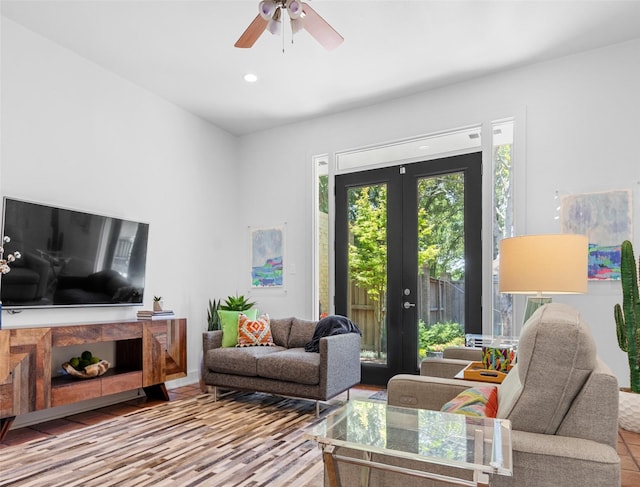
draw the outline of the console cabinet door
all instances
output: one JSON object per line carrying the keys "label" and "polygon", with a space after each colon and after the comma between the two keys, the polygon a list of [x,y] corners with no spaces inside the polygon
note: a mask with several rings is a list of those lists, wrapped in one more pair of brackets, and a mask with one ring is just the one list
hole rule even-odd
{"label": "console cabinet door", "polygon": [[48,408],[51,404],[51,328],[32,328],[24,329],[0,330],[0,417],[15,416],[29,412]]}
{"label": "console cabinet door", "polygon": [[10,330],[0,330],[0,418],[15,416],[13,412],[13,390],[12,371],[10,357]]}
{"label": "console cabinet door", "polygon": [[166,381],[186,376],[186,320],[182,319],[151,321],[144,322],[143,331],[143,386],[146,387],[162,383]]}

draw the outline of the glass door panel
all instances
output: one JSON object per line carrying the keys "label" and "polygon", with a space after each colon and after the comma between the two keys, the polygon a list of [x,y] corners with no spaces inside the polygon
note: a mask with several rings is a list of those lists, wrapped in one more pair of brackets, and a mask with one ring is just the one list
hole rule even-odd
{"label": "glass door panel", "polygon": [[348,213],[348,279],[349,285],[348,312],[351,319],[358,324],[363,334],[361,344],[361,361],[370,363],[387,364],[387,328],[386,324],[387,280],[387,184],[377,184],[375,185],[349,188],[347,194],[349,208]]}
{"label": "glass door panel", "polygon": [[417,179],[417,272],[418,276],[417,291],[417,334],[418,347],[417,362],[418,366],[425,357],[439,354],[446,346],[464,345],[465,304],[465,247],[464,192],[465,180],[463,171],[429,177],[421,177]]}

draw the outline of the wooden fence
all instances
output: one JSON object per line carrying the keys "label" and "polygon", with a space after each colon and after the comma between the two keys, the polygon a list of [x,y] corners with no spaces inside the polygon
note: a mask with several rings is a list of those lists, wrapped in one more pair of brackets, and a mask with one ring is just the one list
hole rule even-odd
{"label": "wooden fence", "polygon": [[[431,278],[427,271],[420,276],[418,284],[418,306],[419,314],[418,319],[429,325],[444,322],[452,322],[464,325],[464,281],[453,281],[447,275],[439,279]],[[363,334],[361,350],[377,351],[377,343],[382,342],[382,351],[386,350],[385,330],[379,330],[375,317],[375,309],[376,303],[369,297],[366,289],[358,287],[355,283],[351,283],[349,300],[350,304],[349,316],[351,320],[357,323]]]}

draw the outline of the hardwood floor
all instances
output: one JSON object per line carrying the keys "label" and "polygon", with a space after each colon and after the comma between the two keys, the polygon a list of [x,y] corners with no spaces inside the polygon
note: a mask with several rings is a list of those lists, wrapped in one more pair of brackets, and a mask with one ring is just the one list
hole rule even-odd
{"label": "hardwood floor", "polygon": [[[148,401],[144,398],[124,402],[118,404],[26,427],[10,430],[5,439],[0,444],[0,449],[10,446],[80,428],[122,415],[163,401]],[[618,439],[618,453],[621,459],[622,477],[621,487],[632,487],[640,485],[640,434],[633,433],[620,429]],[[198,383],[169,390],[170,400],[182,399],[199,395],[200,391]],[[360,386],[351,390],[351,398],[363,398],[367,397],[380,388],[372,386]]]}

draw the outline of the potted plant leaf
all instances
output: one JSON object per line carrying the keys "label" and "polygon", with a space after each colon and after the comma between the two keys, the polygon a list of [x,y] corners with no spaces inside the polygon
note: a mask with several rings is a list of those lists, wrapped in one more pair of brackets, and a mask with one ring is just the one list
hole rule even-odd
{"label": "potted plant leaf", "polygon": [[219,309],[229,311],[245,311],[251,309],[255,304],[255,302],[249,302],[243,295],[237,296],[228,296],[224,304],[219,307]]}
{"label": "potted plant leaf", "polygon": [[627,353],[630,372],[630,389],[622,388],[620,392],[619,423],[621,427],[629,431],[640,432],[640,325],[638,321],[640,317],[640,304],[638,274],[640,270],[640,263],[636,264],[631,241],[626,240],[622,243],[621,254],[621,277],[623,296],[623,305],[615,304],[614,311],[618,343],[621,349]]}
{"label": "potted plant leaf", "polygon": [[207,311],[208,331],[212,331],[221,329],[220,320],[218,313],[219,308],[222,301],[214,299],[213,301],[209,300],[208,308]]}

